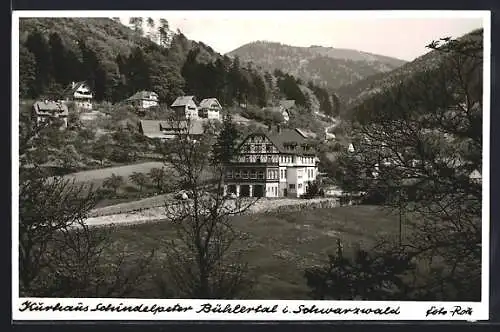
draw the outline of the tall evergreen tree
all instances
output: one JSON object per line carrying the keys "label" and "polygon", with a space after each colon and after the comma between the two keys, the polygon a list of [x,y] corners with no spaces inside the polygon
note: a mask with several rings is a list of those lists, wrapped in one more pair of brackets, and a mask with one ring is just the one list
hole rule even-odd
{"label": "tall evergreen tree", "polygon": [[159,28],[158,28],[160,44],[161,46],[166,47],[168,46],[170,42],[169,33],[169,24],[167,20],[163,18],[161,18],[159,22]]}
{"label": "tall evergreen tree", "polygon": [[217,138],[217,142],[213,147],[213,164],[224,164],[229,162],[235,154],[237,146],[236,145],[239,137],[239,133],[235,125],[232,121],[230,114],[225,114],[223,120],[222,124],[222,128]]}
{"label": "tall evergreen tree", "polygon": [[24,45],[25,44],[20,44],[19,55],[19,93],[21,98],[32,98],[36,97],[35,94],[36,70],[36,60],[34,54],[29,51]]}
{"label": "tall evergreen tree", "polygon": [[36,80],[34,86],[34,95],[38,96],[44,93],[51,84],[53,71],[52,68],[52,64],[50,48],[48,42],[40,31],[36,30],[31,34],[27,37],[26,45],[28,49],[35,57],[36,64],[35,68],[36,76]]}
{"label": "tall evergreen tree", "polygon": [[129,24],[133,26],[134,31],[135,31],[140,35],[142,36],[144,32],[143,25],[143,18],[141,17],[131,17],[129,20]]}
{"label": "tall evergreen tree", "polygon": [[68,65],[66,56],[67,52],[60,36],[58,33],[52,33],[49,38],[49,43],[51,55],[53,74],[55,80],[58,84],[63,85],[68,84],[70,80],[68,76],[70,69]]}

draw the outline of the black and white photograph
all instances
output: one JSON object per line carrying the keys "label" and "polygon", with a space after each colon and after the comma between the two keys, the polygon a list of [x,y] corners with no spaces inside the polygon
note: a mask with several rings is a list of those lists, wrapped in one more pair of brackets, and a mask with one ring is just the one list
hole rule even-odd
{"label": "black and white photograph", "polygon": [[[400,314],[418,319],[470,319],[487,316],[489,287],[489,185],[490,13],[483,11],[359,11],[264,11],[14,12],[12,141],[13,145],[13,309],[19,315],[82,317],[93,312],[103,319],[128,319],[148,306],[161,308],[139,319],[169,319],[167,311],[182,315],[243,313],[278,318],[278,313],[297,320],[316,313],[317,319],[343,319],[334,307],[383,302],[384,315]],[[359,318],[358,309],[344,309]],[[421,303],[418,310],[407,305]]]}

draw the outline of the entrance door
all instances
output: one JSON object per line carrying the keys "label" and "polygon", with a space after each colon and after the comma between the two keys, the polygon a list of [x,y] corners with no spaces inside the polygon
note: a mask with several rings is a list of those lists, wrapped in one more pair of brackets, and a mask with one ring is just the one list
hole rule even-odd
{"label": "entrance door", "polygon": [[240,188],[240,197],[249,197],[250,193],[250,186],[248,185],[241,185]]}
{"label": "entrance door", "polygon": [[253,190],[253,196],[256,197],[264,197],[264,185],[254,185]]}

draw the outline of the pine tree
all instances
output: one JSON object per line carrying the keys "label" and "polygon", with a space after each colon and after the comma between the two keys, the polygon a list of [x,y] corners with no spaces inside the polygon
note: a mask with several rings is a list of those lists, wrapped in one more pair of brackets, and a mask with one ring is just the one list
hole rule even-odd
{"label": "pine tree", "polygon": [[37,96],[43,94],[50,85],[52,80],[52,75],[53,71],[52,66],[51,54],[49,45],[42,33],[37,30],[30,34],[27,39],[26,44],[29,51],[35,56],[36,66],[35,65],[36,80],[34,86],[34,95]]}
{"label": "pine tree", "polygon": [[158,35],[155,29],[155,22],[153,18],[149,17],[146,19],[146,23],[148,28],[148,35],[149,39],[155,42],[157,42],[158,39]]}
{"label": "pine tree", "polygon": [[20,44],[19,55],[19,93],[21,98],[32,98],[36,97],[35,95],[36,69],[36,62],[34,54],[29,51],[23,44]]}
{"label": "pine tree", "polygon": [[235,125],[232,121],[230,114],[226,114],[223,119],[222,128],[217,138],[217,141],[213,148],[213,162],[215,165],[220,164],[224,164],[230,162],[236,151],[236,147],[237,141],[239,137],[239,133]]}
{"label": "pine tree", "polygon": [[140,35],[142,36],[144,32],[143,25],[143,18],[141,17],[131,17],[129,20],[129,24],[133,26],[134,31],[135,31]]}
{"label": "pine tree", "polygon": [[160,45],[164,47],[168,47],[170,43],[169,30],[169,24],[167,20],[163,18],[161,18],[159,22],[160,24],[158,29],[160,41]]}
{"label": "pine tree", "polygon": [[67,63],[66,50],[62,40],[58,33],[52,33],[49,38],[49,43],[51,55],[53,74],[55,81],[59,84],[64,86],[70,82],[70,80],[68,77],[69,71],[70,69]]}

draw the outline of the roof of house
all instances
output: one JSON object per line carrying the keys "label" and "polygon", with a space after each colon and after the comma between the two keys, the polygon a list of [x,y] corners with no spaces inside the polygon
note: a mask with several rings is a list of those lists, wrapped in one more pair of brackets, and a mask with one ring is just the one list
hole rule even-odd
{"label": "roof of house", "polygon": [[88,86],[88,85],[85,81],[81,81],[79,82],[74,82],[70,84],[69,85],[65,90],[64,93],[64,95],[73,95],[80,87],[84,86]]}
{"label": "roof of house", "polygon": [[38,101],[33,104],[34,109],[37,114],[54,114],[55,112],[60,113],[64,115],[68,115],[68,107],[64,103],[53,101]]}
{"label": "roof of house", "polygon": [[[305,146],[313,147],[308,143],[308,140],[304,137],[295,129],[282,129],[278,131],[267,131],[267,132],[263,129],[259,129],[252,134],[264,134],[276,147],[281,153],[298,154],[310,154],[314,153],[314,150],[306,150]],[[286,147],[289,145],[293,145],[297,148],[291,150]]]}
{"label": "roof of house", "polygon": [[316,133],[313,132],[309,130],[297,128],[295,130],[301,135],[305,138],[315,138],[317,137]]}
{"label": "roof of house", "polygon": [[295,100],[281,100],[279,104],[282,107],[286,109],[288,109],[294,107],[295,107]]}
{"label": "roof of house", "polygon": [[194,102],[194,96],[179,96],[181,97],[177,97],[175,101],[172,103],[171,107],[181,106],[185,106],[188,105],[189,102],[192,101]]}
{"label": "roof of house", "polygon": [[207,98],[202,100],[199,105],[202,108],[212,108],[215,103],[217,107],[221,106],[219,102],[216,98]]}
{"label": "roof of house", "polygon": [[475,170],[468,176],[472,179],[481,179],[482,177],[481,173],[477,170]]}
{"label": "roof of house", "polygon": [[149,96],[153,95],[157,97],[155,98],[158,98],[158,94],[154,92],[148,91],[146,91],[142,90],[144,91],[139,91],[127,99],[128,100],[149,100],[152,98]]}
{"label": "roof of house", "polygon": [[[140,127],[144,135],[151,138],[159,138],[164,137],[168,135],[173,135],[179,133],[179,131],[187,129],[188,125],[187,121],[181,121],[179,122],[175,121],[153,120],[140,120]],[[201,120],[195,121],[191,120],[189,124],[189,135],[199,135],[203,134],[204,130],[203,124],[206,122]]]}

